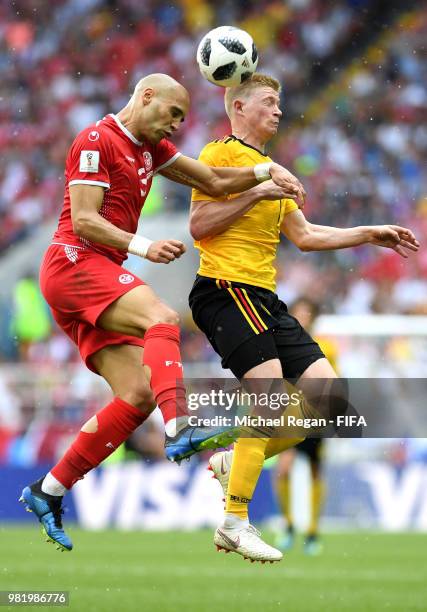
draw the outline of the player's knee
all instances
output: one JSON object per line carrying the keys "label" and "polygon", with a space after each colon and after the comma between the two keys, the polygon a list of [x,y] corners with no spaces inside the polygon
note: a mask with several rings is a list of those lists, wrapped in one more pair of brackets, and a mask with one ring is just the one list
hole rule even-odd
{"label": "player's knee", "polygon": [[151,388],[142,381],[135,381],[132,383],[127,385],[127,388],[125,392],[121,394],[122,399],[147,414],[151,413],[155,409],[156,403]]}
{"label": "player's knee", "polygon": [[163,323],[173,325],[178,325],[180,320],[179,321],[179,317],[178,313],[173,310],[169,308],[167,308],[163,311],[162,315],[162,319],[161,323]]}
{"label": "player's knee", "polygon": [[152,325],[159,324],[179,325],[179,317],[178,313],[168,307],[162,305],[162,307],[157,309],[152,321]]}
{"label": "player's knee", "polygon": [[98,429],[98,421],[96,415],[92,417],[82,426],[81,431],[87,433],[96,433]]}

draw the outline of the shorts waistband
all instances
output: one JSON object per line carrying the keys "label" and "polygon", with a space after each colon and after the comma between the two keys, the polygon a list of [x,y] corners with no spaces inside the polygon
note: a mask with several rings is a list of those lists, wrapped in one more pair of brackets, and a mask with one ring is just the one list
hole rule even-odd
{"label": "shorts waistband", "polygon": [[81,250],[85,250],[85,247],[70,244],[58,242],[50,242],[52,243],[48,246],[55,245],[63,246],[67,247]]}

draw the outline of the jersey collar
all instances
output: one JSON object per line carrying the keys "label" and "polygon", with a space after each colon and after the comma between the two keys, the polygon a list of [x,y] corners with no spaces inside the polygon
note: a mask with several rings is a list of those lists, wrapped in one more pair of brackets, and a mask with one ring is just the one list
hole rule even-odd
{"label": "jersey collar", "polygon": [[240,139],[232,134],[228,136],[239,142],[243,145],[252,149],[256,151],[265,157],[269,157],[266,154],[255,147],[251,145]]}
{"label": "jersey collar", "polygon": [[129,139],[135,144],[139,146],[142,146],[143,142],[140,141],[136,139],[130,131],[126,128],[115,114],[111,113],[110,115],[114,120],[118,126]]}

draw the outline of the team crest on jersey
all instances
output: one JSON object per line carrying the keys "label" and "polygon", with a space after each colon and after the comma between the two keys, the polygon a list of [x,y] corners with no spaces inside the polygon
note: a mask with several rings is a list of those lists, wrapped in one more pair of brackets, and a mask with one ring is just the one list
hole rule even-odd
{"label": "team crest on jersey", "polygon": [[90,141],[94,142],[98,140],[100,136],[98,132],[94,130],[89,133],[88,138]]}
{"label": "team crest on jersey", "polygon": [[143,154],[144,162],[146,170],[149,171],[151,170],[153,164],[152,159],[151,153],[147,151],[146,150]]}
{"label": "team crest on jersey", "polygon": [[79,168],[80,172],[87,172],[85,173],[94,172],[92,173],[98,172],[99,168],[99,159],[100,155],[99,151],[94,151],[82,150],[80,156],[80,164]]}
{"label": "team crest on jersey", "polygon": [[146,175],[146,168],[142,167],[138,169],[138,174],[140,178],[140,193],[141,197],[145,197],[147,193],[147,187],[148,179]]}
{"label": "team crest on jersey", "polygon": [[118,279],[121,284],[127,284],[132,283],[135,279],[133,275],[129,274],[121,274]]}

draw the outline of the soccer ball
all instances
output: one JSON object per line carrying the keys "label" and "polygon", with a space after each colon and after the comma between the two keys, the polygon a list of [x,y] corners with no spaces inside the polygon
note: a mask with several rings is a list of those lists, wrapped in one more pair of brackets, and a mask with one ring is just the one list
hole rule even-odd
{"label": "soccer ball", "polygon": [[231,87],[239,85],[249,78],[255,72],[258,61],[258,52],[251,36],[243,30],[230,26],[222,26],[212,30],[205,35],[200,42],[197,51],[197,61],[202,75],[209,81],[214,84],[225,87]]}

